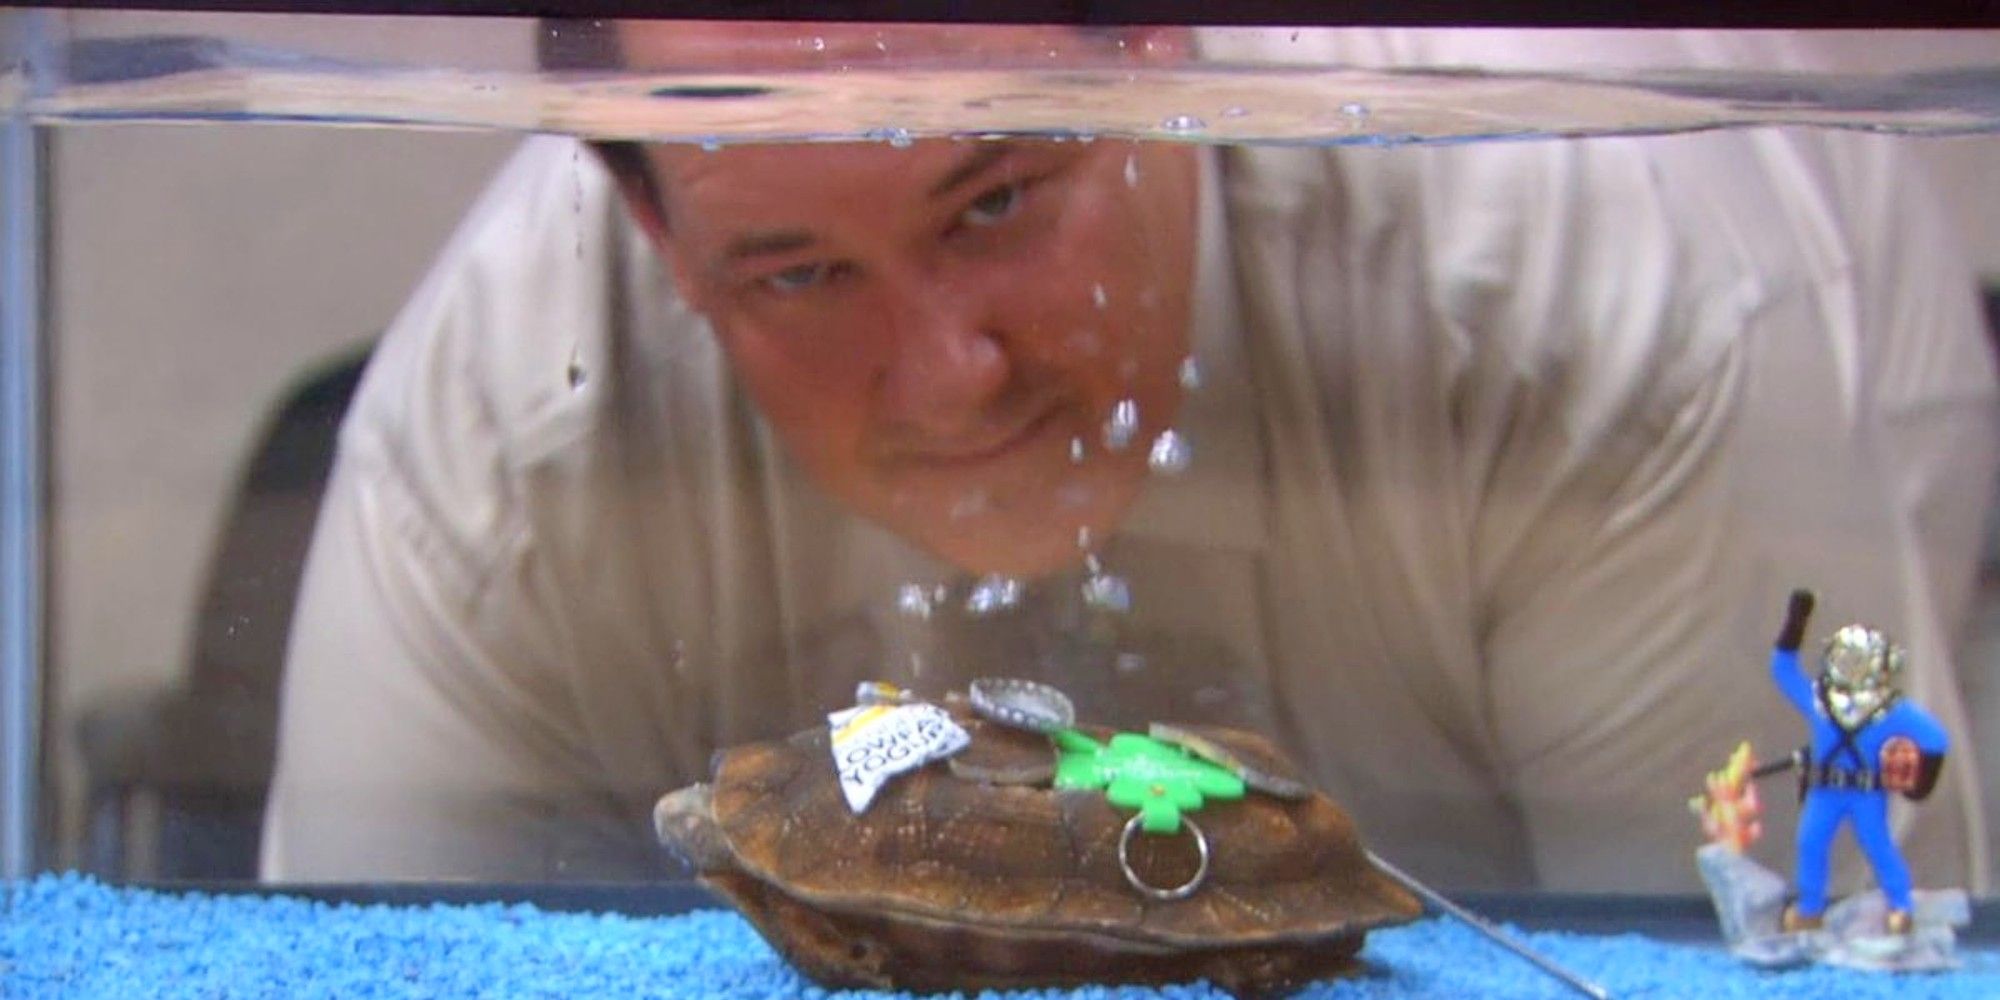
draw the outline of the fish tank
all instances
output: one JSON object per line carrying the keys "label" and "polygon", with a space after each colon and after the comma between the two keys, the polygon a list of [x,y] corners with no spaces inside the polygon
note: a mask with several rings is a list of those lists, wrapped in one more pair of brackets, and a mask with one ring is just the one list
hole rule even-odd
{"label": "fish tank", "polygon": [[1643,30],[1472,16],[1463,24],[1213,23],[1012,14],[836,21],[30,8],[0,11],[0,492],[0,993],[20,997],[161,995],[1164,996],[1988,996],[2000,991],[2000,518],[2000,29],[1899,20],[1858,31],[1730,18]]}

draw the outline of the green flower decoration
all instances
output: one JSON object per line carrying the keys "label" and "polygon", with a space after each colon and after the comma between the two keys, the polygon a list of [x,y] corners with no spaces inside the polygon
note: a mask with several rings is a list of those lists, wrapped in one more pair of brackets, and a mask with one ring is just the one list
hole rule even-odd
{"label": "green flower decoration", "polygon": [[1148,833],[1167,834],[1179,832],[1182,812],[1200,809],[1207,799],[1235,800],[1245,796],[1245,783],[1239,776],[1170,744],[1136,733],[1119,733],[1103,744],[1081,732],[1064,728],[1053,733],[1059,754],[1054,782],[1056,789],[1104,789],[1107,800],[1115,806],[1140,811],[1142,829]]}

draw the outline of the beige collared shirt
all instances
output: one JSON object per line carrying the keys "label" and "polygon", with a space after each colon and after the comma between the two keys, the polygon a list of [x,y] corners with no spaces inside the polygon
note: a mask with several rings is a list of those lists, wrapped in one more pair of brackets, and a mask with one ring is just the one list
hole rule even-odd
{"label": "beige collared shirt", "polygon": [[[295,621],[264,870],[276,879],[647,877],[673,872],[651,843],[645,817],[658,794],[703,776],[714,748],[812,725],[872,677],[939,691],[985,673],[1048,678],[1097,718],[1226,720],[1270,731],[1351,811],[1380,852],[1445,885],[1690,890],[1698,831],[1684,803],[1739,738],[1786,753],[1804,732],[1765,676],[1765,657],[1792,585],[1820,590],[1814,637],[1853,617],[1890,629],[1910,647],[1909,695],[1964,734],[1951,656],[1994,462],[1994,384],[1968,277],[1949,255],[1937,213],[1881,138],[1752,132],[1675,138],[1404,149],[1225,149],[1208,155],[1201,210],[1195,355],[1201,378],[1179,426],[1194,454],[1186,473],[1156,477],[1126,526],[1101,544],[1101,568],[1130,585],[1130,614],[1103,613],[1080,598],[1086,567],[1026,584],[1012,609],[972,614],[972,582],[832,505],[787,460],[734,382],[701,319],[682,306],[592,158],[566,139],[528,140],[381,345],[349,419]],[[1984,881],[1973,767],[1956,754],[1934,799],[1901,815],[1921,885]],[[1769,794],[1774,829],[1789,829],[1787,795]]]}

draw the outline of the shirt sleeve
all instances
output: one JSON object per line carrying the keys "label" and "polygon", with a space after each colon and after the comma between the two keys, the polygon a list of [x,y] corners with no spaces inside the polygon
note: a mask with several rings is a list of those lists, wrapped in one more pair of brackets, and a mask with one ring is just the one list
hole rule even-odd
{"label": "shirt sleeve", "polygon": [[535,530],[528,468],[543,452],[563,447],[587,402],[563,377],[565,358],[598,346],[579,342],[602,326],[588,274],[600,245],[575,227],[597,215],[579,210],[579,146],[555,140],[531,140],[503,171],[379,346],[348,416],[302,584],[286,665],[277,767],[266,818],[262,873],[277,880],[370,880],[404,878],[544,879],[632,869],[649,845],[642,821],[610,796],[590,755],[569,666],[577,661],[571,612]]}
{"label": "shirt sleeve", "polygon": [[308,565],[287,665],[278,766],[266,819],[261,874],[268,880],[293,881],[556,877],[599,851],[590,841],[614,842],[609,828],[592,833],[577,817],[604,813],[564,799],[576,785],[565,779],[565,728],[556,701],[536,702],[520,680],[548,650],[528,603],[506,571],[476,579],[449,572],[440,532],[426,521],[411,494],[372,459],[349,454],[334,476]]}

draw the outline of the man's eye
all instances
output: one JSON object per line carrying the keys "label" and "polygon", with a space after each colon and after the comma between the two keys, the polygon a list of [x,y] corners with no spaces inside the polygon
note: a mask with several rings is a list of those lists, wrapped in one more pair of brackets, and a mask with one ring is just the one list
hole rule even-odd
{"label": "man's eye", "polygon": [[798,292],[822,283],[831,272],[831,266],[823,261],[789,267],[761,278],[761,283],[770,290],[780,292]]}
{"label": "man's eye", "polygon": [[1017,183],[1010,183],[988,191],[972,202],[962,214],[961,218],[967,224],[981,227],[995,225],[1010,216],[1018,209],[1023,193],[1023,187]]}

